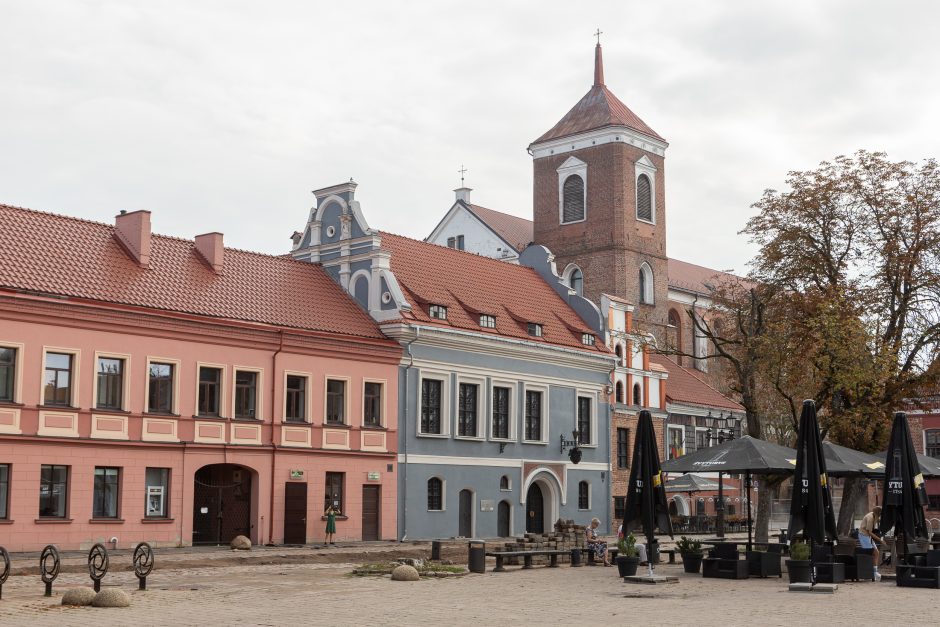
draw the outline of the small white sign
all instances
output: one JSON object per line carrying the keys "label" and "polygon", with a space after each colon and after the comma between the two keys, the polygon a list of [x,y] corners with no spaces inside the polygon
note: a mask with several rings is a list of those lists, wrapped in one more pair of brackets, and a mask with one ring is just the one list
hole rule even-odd
{"label": "small white sign", "polygon": [[370,481],[379,481],[380,479],[380,473],[378,472],[368,472],[367,476],[367,480]]}
{"label": "small white sign", "polygon": [[200,513],[203,514],[208,514],[208,507],[201,507],[200,509]]}
{"label": "small white sign", "polygon": [[495,507],[495,503],[493,500],[489,500],[481,499],[480,504],[481,511],[486,512],[490,512],[494,511]]}

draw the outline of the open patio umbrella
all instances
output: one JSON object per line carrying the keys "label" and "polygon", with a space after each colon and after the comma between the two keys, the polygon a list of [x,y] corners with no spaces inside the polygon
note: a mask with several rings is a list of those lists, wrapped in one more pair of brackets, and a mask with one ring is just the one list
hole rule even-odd
{"label": "open patio umbrella", "polygon": [[[691,493],[705,491],[714,491],[718,489],[718,483],[694,474],[687,474],[665,482],[665,488],[666,492],[682,492]],[[731,490],[736,489],[731,486],[726,486],[724,490]]]}
{"label": "open patio umbrella", "polygon": [[[623,527],[624,535],[640,528],[646,537],[648,550],[651,551],[655,541],[655,531],[658,530],[672,537],[673,531],[668,509],[660,464],[657,442],[650,412],[643,409],[639,415],[637,430],[634,446],[633,459],[629,480]],[[652,559],[649,560],[650,575],[652,576]]]}
{"label": "open patio umbrella", "polygon": [[886,471],[883,508],[881,513],[879,525],[883,533],[893,528],[896,537],[902,536],[900,546],[904,546],[908,538],[927,537],[927,529],[924,511],[927,500],[924,478],[920,470],[914,450],[906,416],[903,412],[897,412],[895,416],[885,461]]}
{"label": "open patio umbrella", "polygon": [[[935,478],[940,477],[940,459],[936,459],[922,454],[916,454],[916,463],[919,468],[920,473],[926,478]],[[886,459],[887,450],[876,454],[882,460]],[[882,468],[882,477],[884,472]]]}
{"label": "open patio umbrella", "polygon": [[826,441],[822,445],[827,465],[829,476],[849,476],[882,477],[884,473],[884,454],[876,455],[862,452]]}
{"label": "open patio umbrella", "polygon": [[796,450],[747,436],[735,439],[676,458],[663,462],[662,471],[683,473],[696,472],[716,472],[745,474],[745,493],[747,502],[748,550],[752,549],[753,524],[751,502],[751,474],[766,475],[789,474],[794,471],[796,463]]}
{"label": "open patio umbrella", "polygon": [[815,402],[811,400],[804,400],[800,419],[796,451],[796,464],[788,530],[791,537],[800,532],[813,544],[823,544],[828,539],[835,539],[837,535],[836,526],[824,453],[819,432]]}

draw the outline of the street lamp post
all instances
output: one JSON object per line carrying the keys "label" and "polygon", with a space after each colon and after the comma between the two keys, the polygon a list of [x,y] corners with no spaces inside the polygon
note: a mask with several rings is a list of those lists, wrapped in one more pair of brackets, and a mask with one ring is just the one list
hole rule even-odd
{"label": "street lamp post", "polygon": [[[723,490],[723,474],[720,470],[718,473],[718,500],[716,504],[716,513],[717,517],[716,532],[717,537],[721,539],[725,537],[724,529],[725,515],[725,506]],[[714,431],[717,438],[719,445],[725,441],[734,439],[734,430],[730,428],[723,429],[717,427]],[[709,428],[707,433],[707,437],[710,443],[712,439],[713,430]]]}

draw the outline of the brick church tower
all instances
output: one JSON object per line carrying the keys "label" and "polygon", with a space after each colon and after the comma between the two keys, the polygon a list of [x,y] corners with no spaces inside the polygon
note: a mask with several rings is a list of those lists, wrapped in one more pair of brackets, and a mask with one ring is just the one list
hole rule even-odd
{"label": "brick church tower", "polygon": [[530,145],[534,168],[534,240],[554,252],[558,269],[571,286],[598,303],[602,292],[628,300],[636,306],[634,314],[638,329],[661,336],[667,321],[667,276],[664,156],[668,143],[619,100],[604,84],[602,50],[599,42],[595,50],[594,84],[584,97],[553,127]]}

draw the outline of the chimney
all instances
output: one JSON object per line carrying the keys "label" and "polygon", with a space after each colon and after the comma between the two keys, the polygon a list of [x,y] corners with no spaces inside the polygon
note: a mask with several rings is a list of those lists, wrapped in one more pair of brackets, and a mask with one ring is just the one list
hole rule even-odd
{"label": "chimney", "polygon": [[151,231],[150,212],[145,210],[129,212],[122,210],[115,220],[115,237],[133,259],[142,267],[148,268],[151,243]]}
{"label": "chimney", "polygon": [[223,234],[218,232],[213,232],[195,236],[195,240],[196,250],[211,267],[213,271],[217,274],[221,273],[223,265],[224,250],[223,241]]}
{"label": "chimney", "polygon": [[461,187],[454,190],[456,195],[456,200],[466,202],[464,203],[470,204],[470,193],[472,192],[472,188],[465,187]]}

